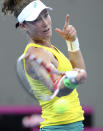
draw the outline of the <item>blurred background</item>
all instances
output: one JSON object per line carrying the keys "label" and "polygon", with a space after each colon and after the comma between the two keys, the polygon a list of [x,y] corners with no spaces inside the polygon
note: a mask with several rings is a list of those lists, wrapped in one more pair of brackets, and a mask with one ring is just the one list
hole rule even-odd
{"label": "blurred background", "polygon": [[[76,27],[81,49],[82,52],[85,60],[88,76],[86,83],[78,88],[79,95],[81,103],[81,105],[91,107],[89,108],[93,111],[92,114],[92,118],[93,126],[96,128],[102,128],[103,126],[103,94],[102,96],[103,90],[103,69],[102,71],[103,63],[103,28],[103,1],[101,0],[41,0],[48,5],[53,8],[53,10],[50,14],[52,18],[53,33],[52,42],[55,45],[67,56],[68,56],[67,51],[67,49],[65,41],[55,32],[55,28],[58,27],[62,29],[63,26],[65,21],[65,17],[68,12],[70,15],[70,24],[74,25],[74,27]],[[14,17],[10,15],[4,17],[0,10],[0,108],[5,107],[20,107],[22,106],[31,107],[37,104],[33,98],[27,92],[22,86],[20,82],[17,77],[16,70],[16,62],[17,58],[21,55],[25,47],[28,42],[28,39],[24,32],[20,29],[15,29],[15,25],[17,21]],[[0,1],[0,5],[1,3],[3,1]]]}

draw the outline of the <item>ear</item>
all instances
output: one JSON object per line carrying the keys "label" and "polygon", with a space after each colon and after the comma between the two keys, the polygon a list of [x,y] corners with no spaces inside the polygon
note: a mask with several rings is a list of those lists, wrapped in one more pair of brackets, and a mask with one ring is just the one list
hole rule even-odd
{"label": "ear", "polygon": [[27,29],[25,25],[23,24],[25,23],[19,23],[20,28],[21,28],[26,31],[27,31]]}

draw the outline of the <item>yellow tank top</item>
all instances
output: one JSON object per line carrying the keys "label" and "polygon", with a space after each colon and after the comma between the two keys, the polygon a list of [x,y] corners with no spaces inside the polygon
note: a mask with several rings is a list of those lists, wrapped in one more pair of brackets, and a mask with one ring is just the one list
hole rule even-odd
{"label": "yellow tank top", "polygon": [[[68,111],[67,111],[64,113],[60,114],[56,113],[53,109],[53,104],[57,99],[58,101],[59,97],[55,97],[54,99],[47,101],[42,101],[38,99],[38,91],[40,91],[40,88],[44,88],[44,93],[50,93],[43,84],[39,81],[31,78],[27,72],[25,66],[25,59],[24,61],[24,65],[25,73],[31,87],[34,92],[35,97],[37,98],[39,102],[42,107],[42,118],[45,120],[40,124],[40,128],[47,126],[56,125],[67,124],[79,121],[84,120],[84,111],[83,111],[81,106],[80,103],[78,96],[77,90],[75,88],[69,95],[65,96],[63,96],[64,98],[65,99],[69,101],[69,105],[66,106],[69,106]],[[64,71],[63,72],[67,71],[71,71],[72,70],[72,66],[70,62],[56,47],[52,45],[56,50],[54,50],[51,48],[40,45],[38,45],[34,43],[31,43],[27,45],[24,51],[24,55],[31,46],[40,48],[44,48],[54,55],[57,58],[58,62],[58,68],[56,68],[60,71]]]}

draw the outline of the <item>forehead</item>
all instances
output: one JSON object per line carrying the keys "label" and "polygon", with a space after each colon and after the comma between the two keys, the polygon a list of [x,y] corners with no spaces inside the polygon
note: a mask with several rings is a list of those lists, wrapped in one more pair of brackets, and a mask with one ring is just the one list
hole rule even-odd
{"label": "forehead", "polygon": [[48,11],[47,9],[44,9],[40,14],[38,17],[39,17],[49,12]]}

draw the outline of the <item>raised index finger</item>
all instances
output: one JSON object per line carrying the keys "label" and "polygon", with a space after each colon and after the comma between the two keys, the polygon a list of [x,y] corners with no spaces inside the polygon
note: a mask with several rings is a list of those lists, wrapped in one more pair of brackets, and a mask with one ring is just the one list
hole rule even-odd
{"label": "raised index finger", "polygon": [[64,28],[68,28],[69,22],[69,14],[67,14],[65,19],[65,23]]}

